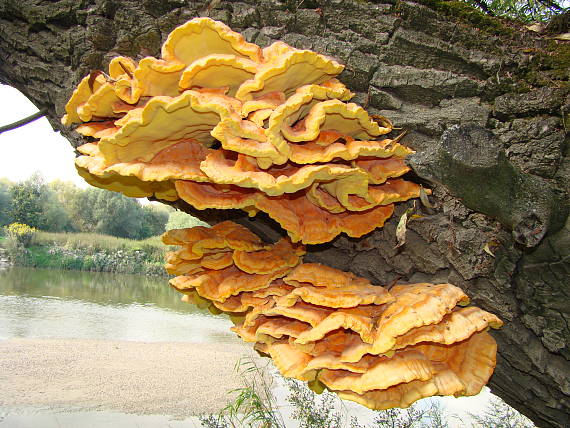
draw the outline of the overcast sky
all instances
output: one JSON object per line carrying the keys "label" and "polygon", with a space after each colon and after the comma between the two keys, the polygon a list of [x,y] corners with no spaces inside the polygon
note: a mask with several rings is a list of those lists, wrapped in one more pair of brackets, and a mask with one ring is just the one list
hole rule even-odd
{"label": "overcast sky", "polygon": [[[58,133],[54,132],[46,118],[41,118],[20,128],[0,134],[0,177],[4,177],[14,181],[22,181],[38,170],[47,181],[58,179],[72,182],[84,188],[88,186],[77,173],[74,166],[74,152],[70,143]],[[21,119],[34,113],[38,110],[27,98],[14,88],[4,85],[0,85],[0,127]]]}

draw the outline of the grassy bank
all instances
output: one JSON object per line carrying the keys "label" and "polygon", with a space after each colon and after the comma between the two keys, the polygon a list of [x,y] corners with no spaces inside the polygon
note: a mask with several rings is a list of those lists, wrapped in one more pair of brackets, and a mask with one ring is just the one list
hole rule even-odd
{"label": "grassy bank", "polygon": [[105,235],[81,233],[53,233],[37,231],[31,245],[26,248],[11,248],[8,238],[0,241],[0,245],[8,249],[8,254],[13,264],[19,266],[105,272],[156,275],[166,275],[163,267],[164,263],[164,256],[167,249],[161,242],[159,237],[154,237],[139,241]]}

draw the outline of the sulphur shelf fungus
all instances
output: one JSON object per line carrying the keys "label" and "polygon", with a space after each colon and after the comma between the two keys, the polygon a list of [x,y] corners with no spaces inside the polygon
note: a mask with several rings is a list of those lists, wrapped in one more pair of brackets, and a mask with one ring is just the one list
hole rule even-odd
{"label": "sulphur shelf fungus", "polygon": [[177,250],[168,254],[166,267],[169,273],[176,275],[169,283],[184,295],[183,299],[215,313],[227,313],[234,324],[232,330],[262,354],[270,357],[283,376],[307,381],[314,390],[330,389],[344,399],[355,401],[373,409],[383,409],[408,406],[418,399],[438,395],[464,396],[477,394],[490,378],[496,363],[496,343],[486,330],[502,327],[502,321],[494,315],[469,304],[468,295],[452,284],[398,284],[389,289],[373,284],[361,277],[316,263],[303,263],[304,247],[285,238],[274,244],[266,244],[244,227],[231,222],[222,222],[210,228],[202,227],[169,231],[163,237],[164,243],[178,246]]}
{"label": "sulphur shelf fungus", "polygon": [[176,276],[169,282],[188,301],[217,314],[226,312],[235,324],[233,331],[263,354],[271,357],[282,375],[306,381],[316,390],[327,388],[343,398],[377,409],[408,406],[420,398],[436,395],[476,395],[492,374],[496,359],[496,344],[486,330],[503,325],[496,316],[469,305],[467,296],[452,284],[398,284],[389,290],[354,275],[318,264],[302,263],[304,244],[328,243],[341,233],[358,238],[382,226],[394,213],[394,204],[420,196],[420,186],[403,178],[409,170],[403,159],[413,151],[399,143],[400,137],[387,138],[393,127],[387,118],[369,115],[363,108],[350,101],[354,94],[336,78],[345,68],[330,57],[277,42],[263,49],[221,23],[207,18],[196,18],[173,30],[164,43],[160,58],[113,58],[107,72],[93,72],[81,81],[67,104],[62,122],[87,138],[75,163],[79,173],[92,185],[136,197],[150,197],[169,202],[181,199],[197,209],[240,209],[253,216],[262,211],[279,224],[289,236],[269,245],[244,227],[227,221],[214,226],[170,231],[163,236],[164,243],[178,248],[167,255],[166,272]]}
{"label": "sulphur shelf fungus", "polygon": [[166,201],[182,199],[197,209],[242,209],[252,216],[264,211],[285,229],[293,242],[312,244],[328,242],[341,233],[357,238],[381,226],[392,215],[394,203],[419,196],[420,186],[399,178],[409,171],[403,160],[412,150],[385,136],[392,131],[392,124],[385,118],[370,115],[361,107],[349,101],[354,94],[336,78],[345,68],[330,57],[277,42],[263,49],[251,43],[222,23],[206,18],[196,18],[173,30],[163,45],[160,58],[147,57],[137,61],[124,57],[112,58],[107,72],[93,72],[79,83],[67,105],[63,123],[75,129],[89,141],[78,149],[77,170],[92,185],[136,197],[152,197]]}

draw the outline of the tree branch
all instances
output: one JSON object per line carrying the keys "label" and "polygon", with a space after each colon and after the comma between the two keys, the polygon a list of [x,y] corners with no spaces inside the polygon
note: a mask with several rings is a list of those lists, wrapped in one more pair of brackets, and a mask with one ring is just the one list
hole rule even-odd
{"label": "tree branch", "polygon": [[10,124],[6,125],[0,127],[0,135],[4,132],[18,128],[34,121],[44,116],[47,112],[47,108],[44,108],[29,116],[17,121]]}
{"label": "tree branch", "polygon": [[558,11],[560,11],[564,10],[561,6],[557,4],[558,3],[552,0],[538,0],[539,3],[550,9],[554,9]]}
{"label": "tree branch", "polygon": [[488,15],[491,16],[495,16],[494,12],[492,12],[489,8],[487,4],[484,0],[473,0],[474,3],[484,12]]}

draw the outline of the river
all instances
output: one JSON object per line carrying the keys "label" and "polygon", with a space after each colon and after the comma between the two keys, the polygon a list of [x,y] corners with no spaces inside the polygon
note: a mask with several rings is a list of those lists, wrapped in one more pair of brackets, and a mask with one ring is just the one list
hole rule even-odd
{"label": "river", "polygon": [[[181,294],[169,287],[167,278],[130,275],[9,267],[0,271],[0,392],[0,428],[55,427],[132,427],[137,426],[168,427],[196,427],[200,425],[196,418],[188,416],[188,412],[174,413],[176,409],[194,408],[199,412],[222,405],[227,400],[225,390],[240,386],[232,368],[245,346],[229,329],[232,324],[226,317],[212,315],[180,300]],[[186,391],[178,404],[177,391]],[[214,352],[218,361],[210,361]],[[167,410],[162,403],[172,403]]]}
{"label": "river", "polygon": [[0,339],[15,338],[58,338],[99,339],[154,342],[240,343],[236,336],[228,330],[232,324],[226,318],[212,315],[180,300],[181,294],[169,287],[167,278],[132,275],[25,268],[14,267],[0,271]]}

